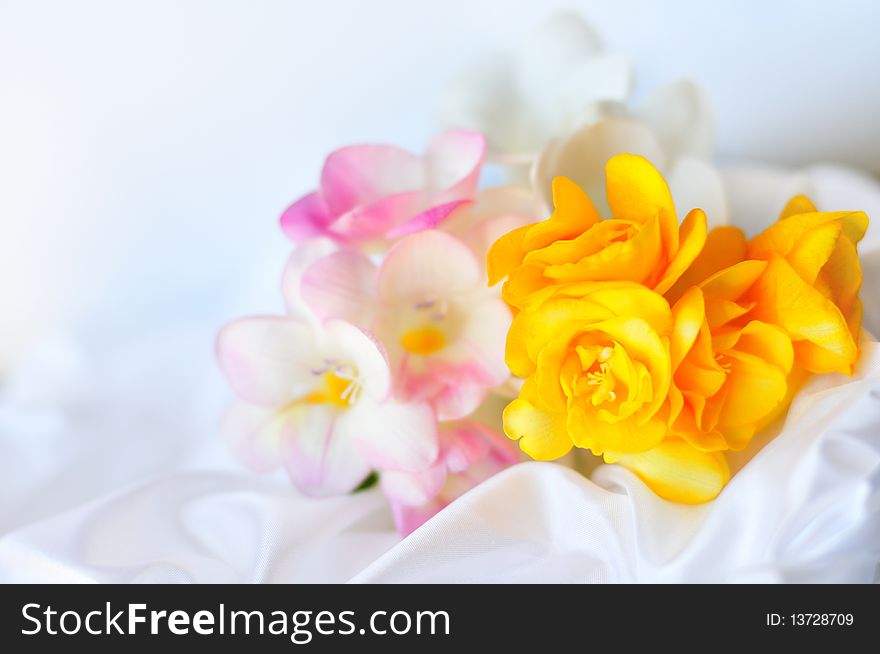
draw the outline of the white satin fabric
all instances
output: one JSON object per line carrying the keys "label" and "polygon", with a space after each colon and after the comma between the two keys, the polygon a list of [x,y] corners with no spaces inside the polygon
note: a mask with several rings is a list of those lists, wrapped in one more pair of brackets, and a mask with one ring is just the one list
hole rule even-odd
{"label": "white satin fabric", "polygon": [[[55,339],[8,377],[0,397],[0,582],[75,582],[361,582],[810,581],[875,582],[880,554],[880,347],[865,336],[863,357],[854,378],[832,375],[810,379],[771,441],[772,429],[735,466],[743,465],[716,501],[704,506],[679,506],[656,498],[635,476],[615,466],[601,466],[588,477],[554,463],[524,463],[502,473],[459,499],[402,542],[395,535],[390,514],[378,490],[323,501],[298,497],[284,477],[259,478],[242,470],[225,450],[216,425],[229,394],[214,364],[210,346],[219,320],[210,318],[140,338],[88,346],[84,339]],[[767,221],[792,190],[809,190],[822,209],[862,208],[880,222],[880,194],[875,183],[846,170],[824,168],[798,173],[745,169],[730,172],[728,183],[761,190],[762,202],[734,209],[734,222]],[[863,244],[865,325],[880,334],[880,230],[875,222]]]}

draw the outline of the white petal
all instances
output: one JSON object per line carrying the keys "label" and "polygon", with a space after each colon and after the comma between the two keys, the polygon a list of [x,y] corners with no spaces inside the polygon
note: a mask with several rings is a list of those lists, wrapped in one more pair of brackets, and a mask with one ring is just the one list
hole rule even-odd
{"label": "white petal", "polygon": [[728,224],[729,214],[727,200],[721,175],[716,168],[704,160],[689,156],[683,156],[674,161],[673,165],[663,173],[670,188],[675,206],[680,216],[685,216],[692,208],[700,208],[705,211],[710,229],[722,225]]}
{"label": "white petal", "polygon": [[373,314],[376,267],[363,253],[352,250],[342,250],[319,259],[306,269],[301,279],[301,295],[306,304],[319,319],[338,318],[365,328],[369,326]]}
{"label": "white petal", "polygon": [[518,99],[516,86],[509,56],[499,55],[474,64],[462,75],[451,84],[442,97],[439,111],[441,124],[448,128],[461,128],[478,130],[487,138],[490,149],[496,154],[517,148],[518,137]]}
{"label": "white petal", "polygon": [[557,101],[559,109],[563,112],[563,119],[558,127],[559,131],[571,129],[582,123],[583,119],[596,109],[595,104],[608,102],[625,103],[631,93],[633,77],[629,60],[619,55],[603,54],[584,61],[567,75],[563,83],[557,91],[558,97]]}
{"label": "white petal", "polygon": [[324,237],[307,240],[297,246],[289,258],[282,277],[282,293],[286,303],[288,316],[302,318],[312,318],[311,312],[304,302],[301,292],[301,281],[305,272],[313,263],[337,250],[339,246],[332,240]]}
{"label": "white petal", "polygon": [[533,173],[533,181],[536,193],[541,197],[546,207],[552,208],[552,180],[558,176],[568,177],[580,186],[589,196],[599,213],[606,217],[610,214],[605,192],[605,165],[610,158],[621,153],[628,153],[642,155],[658,168],[662,170],[666,163],[666,158],[660,145],[648,127],[636,120],[619,117],[607,117],[596,123],[579,128],[564,138],[550,143],[537,160]]}
{"label": "white petal", "polygon": [[380,403],[365,395],[340,416],[338,428],[356,443],[362,456],[374,467],[381,470],[419,471],[427,468],[435,462],[439,452],[437,425],[433,411],[428,404],[406,404],[390,401]]}
{"label": "white petal", "polygon": [[483,270],[468,247],[458,239],[448,234],[435,230],[428,230],[403,238],[389,251],[380,267],[377,282],[378,294],[381,302],[392,305],[401,303],[411,304],[453,296],[469,291],[478,285]]}
{"label": "white petal", "polygon": [[364,392],[379,401],[388,395],[391,385],[391,375],[386,357],[379,343],[361,329],[347,322],[334,319],[324,323],[321,339],[321,349],[327,359],[340,364],[351,365],[356,371]]}
{"label": "white petal", "polygon": [[282,461],[281,447],[283,432],[277,409],[258,406],[235,400],[224,415],[221,427],[226,442],[233,454],[248,468],[259,473],[269,472],[279,467]]}
{"label": "white petal", "polygon": [[252,403],[267,406],[276,406],[301,396],[315,381],[311,372],[316,356],[316,343],[313,330],[307,323],[287,318],[264,317],[237,320],[225,326],[217,337],[217,356],[222,370],[236,394]]}
{"label": "white petal", "polygon": [[688,80],[680,80],[655,90],[635,113],[651,127],[668,156],[672,158],[686,153],[706,159],[712,157],[713,143],[713,124],[711,107],[708,98],[699,86]]}
{"label": "white petal", "polygon": [[325,405],[309,405],[298,408],[285,422],[285,431],[288,435],[283,441],[283,454],[287,471],[294,485],[305,494],[318,497],[346,494],[355,489],[369,474],[370,468],[350,439],[336,428],[340,413],[336,408]]}

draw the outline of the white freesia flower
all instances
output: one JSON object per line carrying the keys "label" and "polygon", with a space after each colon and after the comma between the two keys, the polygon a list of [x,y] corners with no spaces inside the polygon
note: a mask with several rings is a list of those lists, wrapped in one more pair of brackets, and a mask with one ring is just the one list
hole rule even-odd
{"label": "white freesia flower", "polygon": [[669,185],[677,208],[683,212],[698,207],[706,212],[710,227],[726,224],[728,220],[728,205],[721,177],[709,160],[712,152],[712,119],[708,100],[700,88],[691,82],[682,80],[658,89],[636,108],[630,109],[621,104],[606,104],[598,108],[592,120],[587,120],[564,136],[549,142],[539,156],[531,173],[536,192],[547,208],[552,207],[552,179],[558,176],[566,176],[582,187],[593,200],[601,214],[609,215],[605,198],[605,164],[613,156],[622,152],[643,155],[659,169]]}
{"label": "white freesia flower", "polygon": [[561,174],[574,180],[595,200],[601,213],[604,205],[604,167],[609,158],[622,152],[637,153],[649,159],[663,174],[669,184],[677,207],[684,212],[697,206],[706,212],[710,227],[727,223],[728,208],[721,178],[709,160],[714,147],[710,104],[700,88],[688,81],[678,81],[657,90],[635,108],[628,107],[633,75],[625,58],[603,52],[593,29],[577,16],[564,12],[545,22],[515,52],[498,55],[478,63],[448,91],[441,105],[441,122],[446,126],[480,130],[487,138],[490,161],[503,165],[511,181],[525,182],[530,166],[535,190],[548,212],[551,207],[552,178]]}
{"label": "white freesia flower", "polygon": [[441,103],[440,118],[445,125],[479,130],[487,137],[490,159],[506,164],[527,166],[548,140],[577,126],[584,117],[592,114],[600,102],[624,102],[631,92],[632,78],[629,62],[623,57],[603,52],[597,37],[589,26],[576,15],[565,13],[552,18],[542,25],[514,52],[501,53],[477,63],[449,89]]}

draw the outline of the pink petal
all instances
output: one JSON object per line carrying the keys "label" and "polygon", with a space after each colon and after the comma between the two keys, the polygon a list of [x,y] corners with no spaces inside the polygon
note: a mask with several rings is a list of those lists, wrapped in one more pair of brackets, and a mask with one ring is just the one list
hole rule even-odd
{"label": "pink petal", "polygon": [[400,148],[386,145],[353,145],[336,151],[327,157],[321,175],[321,193],[330,214],[336,218],[358,207],[370,204],[384,197],[423,188],[426,183],[424,165],[421,158]]}
{"label": "pink petal", "polygon": [[346,494],[355,489],[369,474],[370,468],[350,439],[336,429],[339,412],[336,408],[325,405],[309,405],[293,411],[292,416],[285,421],[285,430],[288,435],[283,441],[283,453],[286,468],[293,484],[302,492],[311,496],[320,497]]}
{"label": "pink petal", "polygon": [[310,369],[315,355],[316,343],[312,329],[305,323],[292,319],[268,317],[237,320],[225,326],[218,335],[216,348],[220,367],[236,394],[243,399],[255,404],[266,406],[278,406],[300,395],[313,384],[314,379]]}
{"label": "pink petal", "polygon": [[306,270],[301,282],[301,295],[307,306],[321,319],[339,318],[360,326],[366,327],[370,324],[374,302],[374,294],[376,267],[364,254],[353,250],[343,250],[317,260]]}
{"label": "pink petal", "polygon": [[448,234],[433,230],[407,235],[388,252],[379,270],[377,288],[380,300],[388,304],[411,303],[452,297],[476,288],[481,278],[481,266],[467,246],[458,239]]}
{"label": "pink petal", "polygon": [[440,492],[446,480],[446,466],[442,461],[425,470],[417,472],[389,471],[383,471],[381,475],[381,482],[384,494],[394,501],[410,506],[423,504],[435,498]]}
{"label": "pink petal", "polygon": [[363,457],[375,468],[382,470],[415,471],[425,470],[436,461],[439,451],[437,426],[433,410],[426,404],[406,404],[390,401],[379,403],[363,395],[340,419],[339,427],[354,440]]}
{"label": "pink petal", "polygon": [[470,203],[470,200],[463,199],[450,202],[433,207],[407,220],[389,231],[386,235],[389,238],[396,238],[428,229],[435,228],[442,224],[453,211],[462,206]]}
{"label": "pink petal", "polygon": [[339,246],[333,239],[323,237],[306,240],[297,246],[289,258],[282,277],[282,292],[287,308],[288,315],[299,318],[306,318],[312,316],[312,312],[305,303],[301,290],[302,279],[305,273],[314,263],[338,250]]}
{"label": "pink petal", "polygon": [[313,192],[305,196],[286,209],[281,215],[280,222],[283,231],[293,242],[300,242],[310,238],[328,235],[327,230],[332,219],[320,194]]}
{"label": "pink petal", "polygon": [[431,205],[431,199],[423,188],[386,196],[377,199],[368,204],[358,206],[339,216],[330,229],[341,239],[356,241],[367,241],[377,239],[394,229],[399,223],[428,209]]}

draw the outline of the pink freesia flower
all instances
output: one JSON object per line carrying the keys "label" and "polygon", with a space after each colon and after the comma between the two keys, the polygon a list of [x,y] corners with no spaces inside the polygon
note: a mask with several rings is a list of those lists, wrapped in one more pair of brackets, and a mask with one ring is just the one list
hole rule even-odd
{"label": "pink freesia flower", "polygon": [[365,243],[387,238],[391,239],[438,225],[457,207],[471,200],[475,194],[479,173],[485,154],[485,141],[478,132],[452,130],[442,134],[433,141],[424,155],[419,156],[390,145],[354,145],[337,150],[327,157],[321,174],[319,190],[307,195],[288,208],[281,217],[281,227],[291,240],[298,242],[318,236],[326,236],[343,243]]}
{"label": "pink freesia flower", "polygon": [[415,473],[432,467],[439,453],[436,418],[427,403],[401,403],[390,399],[391,376],[386,357],[378,345],[359,328],[338,319],[321,323],[280,317],[244,318],[227,325],[218,335],[217,350],[220,366],[238,398],[225,417],[224,433],[232,449],[252,470],[269,471],[283,465],[294,483],[303,493],[318,496],[350,493],[375,469]]}
{"label": "pink freesia flower", "polygon": [[359,325],[376,335],[385,346],[397,385],[396,394],[400,400],[408,402],[431,401],[440,420],[458,419],[470,414],[484,399],[488,390],[506,381],[510,374],[504,361],[504,336],[513,317],[495,289],[487,288],[483,267],[467,245],[452,235],[436,230],[428,230],[404,237],[392,247],[378,266],[358,250],[342,249],[318,260],[301,273],[297,271],[286,275],[285,293],[290,304],[295,305],[303,300],[319,319],[342,318]]}
{"label": "pink freesia flower", "polygon": [[519,461],[519,455],[508,439],[478,423],[470,421],[458,421],[442,427],[440,433],[440,454],[434,466],[420,473],[397,472],[386,472],[380,477],[383,490],[391,502],[395,522],[401,535],[405,537],[458,497],[505,468]]}

